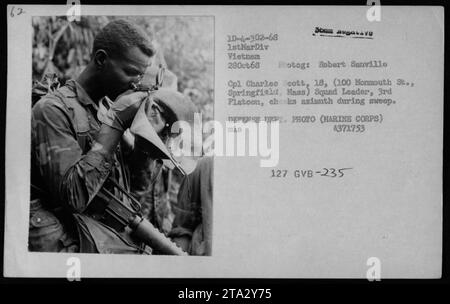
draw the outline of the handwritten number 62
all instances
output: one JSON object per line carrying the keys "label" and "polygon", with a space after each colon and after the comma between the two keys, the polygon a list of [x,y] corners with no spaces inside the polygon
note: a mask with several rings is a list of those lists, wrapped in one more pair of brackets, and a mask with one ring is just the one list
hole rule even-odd
{"label": "handwritten number 62", "polygon": [[[15,10],[15,6],[12,6],[10,14],[11,17],[15,17],[14,10]],[[24,13],[23,9],[21,8],[17,8],[17,15],[20,15]]]}

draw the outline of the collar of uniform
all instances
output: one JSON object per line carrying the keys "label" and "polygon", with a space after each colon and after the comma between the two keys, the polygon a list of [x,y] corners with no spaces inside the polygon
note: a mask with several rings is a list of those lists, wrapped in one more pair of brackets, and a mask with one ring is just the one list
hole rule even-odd
{"label": "collar of uniform", "polygon": [[78,82],[73,79],[70,80],[68,80],[66,84],[73,88],[75,95],[73,96],[77,96],[80,103],[81,103],[84,105],[92,105],[95,107],[97,106]]}

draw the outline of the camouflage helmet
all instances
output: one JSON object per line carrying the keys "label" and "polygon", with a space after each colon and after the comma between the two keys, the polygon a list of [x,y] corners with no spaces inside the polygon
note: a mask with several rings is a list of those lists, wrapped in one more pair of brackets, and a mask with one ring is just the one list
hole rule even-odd
{"label": "camouflage helmet", "polygon": [[[161,137],[157,134],[147,118],[145,107],[152,103],[145,101],[141,106],[133,121],[132,125],[130,129],[131,133],[143,139],[140,148],[149,153],[154,158],[160,158],[169,168],[178,167],[184,175],[192,172],[196,164],[196,160],[183,157],[177,158],[172,154]],[[162,115],[166,120],[168,130],[167,131],[170,135],[171,125],[177,121],[184,121],[192,125],[194,124],[194,115],[197,110],[195,106],[189,98],[178,92],[167,88],[161,88],[151,92],[149,99],[157,104],[164,110]]]}
{"label": "camouflage helmet", "polygon": [[176,91],[166,88],[160,88],[152,93],[151,98],[155,103],[163,108],[165,113],[163,115],[167,123],[171,126],[174,122],[179,121],[185,121],[190,124],[194,124],[194,113],[197,112],[197,108],[188,97]]}

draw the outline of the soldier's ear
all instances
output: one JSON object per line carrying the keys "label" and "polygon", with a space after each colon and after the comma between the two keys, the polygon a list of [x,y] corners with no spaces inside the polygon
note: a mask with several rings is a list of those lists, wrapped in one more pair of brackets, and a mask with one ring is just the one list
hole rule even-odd
{"label": "soldier's ear", "polygon": [[108,55],[106,51],[102,49],[100,49],[96,51],[94,55],[94,62],[96,66],[98,69],[102,69],[105,65]]}

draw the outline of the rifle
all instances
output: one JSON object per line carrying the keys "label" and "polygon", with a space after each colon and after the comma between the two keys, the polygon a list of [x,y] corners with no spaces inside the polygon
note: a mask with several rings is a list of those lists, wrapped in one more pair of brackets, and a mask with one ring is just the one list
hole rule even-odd
{"label": "rifle", "polygon": [[114,219],[121,229],[125,228],[127,226],[131,228],[135,236],[153,249],[162,254],[187,256],[187,253],[185,252],[173,242],[157,229],[147,220],[140,215],[140,203],[112,178],[108,179],[123,193],[130,199],[133,209],[127,206],[119,199],[116,196],[106,189],[102,188],[98,195],[98,196],[108,202],[105,209],[106,214],[110,216],[110,218]]}

